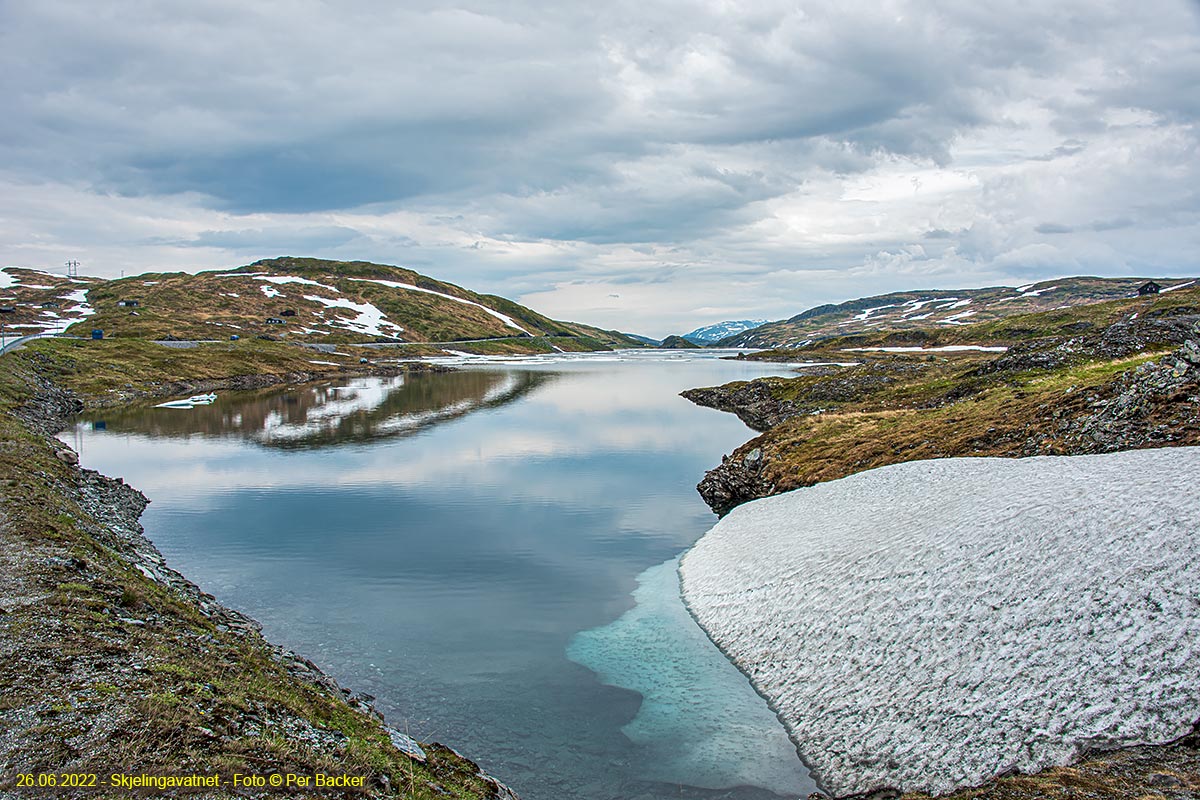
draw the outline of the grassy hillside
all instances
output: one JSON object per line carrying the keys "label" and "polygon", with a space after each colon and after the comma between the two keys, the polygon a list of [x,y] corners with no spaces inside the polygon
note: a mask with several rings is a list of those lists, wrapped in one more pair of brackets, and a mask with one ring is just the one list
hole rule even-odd
{"label": "grassy hillside", "polygon": [[[838,478],[855,472],[902,461],[951,456],[1068,454],[1177,443],[1200,443],[1200,414],[1192,387],[1199,372],[1181,357],[1162,358],[1197,333],[1191,328],[1200,316],[1200,288],[1190,288],[1152,297],[1119,300],[1009,317],[965,329],[864,334],[835,338],[801,348],[756,354],[752,357],[854,364],[806,370],[796,378],[769,378],[684,393],[696,402],[734,412],[763,435],[739,448],[725,464],[710,473],[701,489],[709,503],[722,512],[748,499]],[[1131,387],[1144,386],[1152,361],[1155,372],[1182,370],[1153,391],[1129,394]],[[1009,348],[1005,353],[936,349],[969,343]],[[1084,425],[1091,418],[1107,420],[1103,430]],[[904,352],[874,349],[896,346]]]}
{"label": "grassy hillside", "polygon": [[[1010,317],[1051,310],[1070,311],[1080,306],[1138,298],[1138,288],[1148,281],[1143,278],[1108,279],[1089,277],[1075,277],[1037,283],[1015,288],[997,287],[978,289],[911,291],[891,293],[811,309],[786,320],[770,323],[723,340],[718,344],[729,347],[790,348],[815,344],[827,339],[856,335],[868,337],[895,333],[899,339],[914,332],[936,337],[976,336],[981,324],[998,322]],[[1198,285],[1192,279],[1156,279],[1166,291],[1159,297],[1166,298]]]}
{"label": "grassy hillside", "polygon": [[69,325],[85,319],[92,312],[85,299],[88,290],[105,282],[100,278],[71,278],[41,271],[14,267],[6,267],[0,271],[0,308],[12,309],[0,314],[6,336],[21,336],[48,331],[62,330]]}
{"label": "grassy hillside", "polygon": [[[4,356],[0,382],[0,654],[0,757],[10,768],[0,779],[0,795],[27,794],[16,786],[19,774],[86,774],[221,775],[222,785],[204,797],[274,796],[274,792],[234,788],[232,775],[348,775],[362,781],[362,788],[320,790],[319,796],[479,800],[513,797],[473,763],[439,744],[420,745],[386,726],[363,699],[344,691],[302,659],[264,641],[252,620],[222,606],[170,569],[136,527],[145,499],[123,483],[77,467],[77,456],[50,436],[74,400],[55,383],[72,384],[88,399],[103,399],[128,380],[158,382],[276,371],[285,375],[307,366],[301,349],[267,342],[234,357],[206,351],[175,351],[147,342],[73,342],[48,339]],[[50,789],[54,797],[133,796],[113,789]],[[87,346],[88,358],[75,359],[76,350]]]}
{"label": "grassy hillside", "polygon": [[[476,340],[559,338],[584,338],[582,349],[605,349],[611,346],[639,346],[636,342],[614,333],[551,319],[503,297],[480,294],[403,268],[371,263],[285,257],[261,261],[235,270],[188,273],[151,273],[115,280],[88,279],[74,283],[63,277],[8,268],[0,276],[16,310],[7,323],[28,326],[24,331],[71,323],[70,334],[87,335],[97,327],[108,338],[219,340],[265,336],[287,341],[313,343],[398,342],[419,343]],[[62,308],[42,307],[55,302]]]}
{"label": "grassy hillside", "polygon": [[846,352],[858,352],[862,349],[889,347],[1009,346],[1022,342],[1046,337],[1079,335],[1101,330],[1117,322],[1165,318],[1200,313],[1200,284],[1156,295],[1128,297],[1067,306],[1044,311],[1017,313],[968,325],[941,325],[934,321],[915,321],[902,328],[884,328],[853,333],[845,332],[793,346],[782,347],[755,354],[750,358],[794,360],[800,353],[807,359],[817,354],[844,359]]}

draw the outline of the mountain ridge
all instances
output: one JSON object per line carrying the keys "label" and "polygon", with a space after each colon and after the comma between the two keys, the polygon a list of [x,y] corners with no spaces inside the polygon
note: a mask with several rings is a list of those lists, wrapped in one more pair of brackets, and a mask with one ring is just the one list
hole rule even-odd
{"label": "mountain ridge", "polygon": [[786,319],[767,323],[758,327],[720,340],[717,345],[723,347],[753,347],[767,349],[803,347],[825,339],[877,331],[910,331],[962,327],[1018,315],[1134,297],[1142,285],[1152,282],[1159,284],[1165,292],[1196,285],[1196,278],[1104,278],[1077,276],[1032,283],[1018,287],[995,286],[972,289],[938,290],[909,290],[857,298],[841,303],[816,306]]}
{"label": "mountain ridge", "polygon": [[91,329],[103,329],[105,338],[180,339],[205,340],[260,336],[306,343],[428,343],[507,339],[563,339],[565,349],[607,349],[612,346],[641,346],[623,335],[579,323],[554,320],[504,297],[476,292],[402,267],[363,261],[341,261],[283,256],[225,270],[147,273],[119,279],[73,278],[10,267],[0,273],[0,295],[11,295],[14,311],[9,326],[29,330],[64,329],[73,334],[86,336]]}
{"label": "mountain ridge", "polygon": [[757,327],[770,321],[760,318],[759,320],[727,320],[700,327],[688,333],[682,334],[682,338],[699,345],[713,344],[723,339],[740,334],[746,331]]}

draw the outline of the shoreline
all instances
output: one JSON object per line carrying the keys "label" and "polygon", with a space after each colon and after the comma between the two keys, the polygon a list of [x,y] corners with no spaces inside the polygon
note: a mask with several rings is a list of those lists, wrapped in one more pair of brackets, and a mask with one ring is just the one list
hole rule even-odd
{"label": "shoreline", "polygon": [[[840,797],[907,788],[946,794],[1010,771],[1031,774],[1072,761],[1085,751],[1176,741],[1192,731],[1197,714],[1191,629],[1188,572],[1196,512],[1186,504],[1186,488],[1200,468],[1200,448],[1175,448],[1066,458],[1006,459],[950,459],[894,465],[763,501],[723,519],[684,559],[681,570],[690,607],[752,681],[786,710],[785,723],[817,765],[818,780]],[[912,491],[932,476],[958,490],[951,497]],[[1017,523],[1005,499],[1014,494],[1032,514]],[[1077,490],[1082,479],[1108,488],[1099,497]],[[1158,549],[1135,546],[1159,541],[1176,542]],[[1150,519],[1144,534],[1132,519]]]}
{"label": "shoreline", "polygon": [[[51,493],[80,512],[72,523],[87,529],[100,553],[86,556],[54,555],[41,557],[58,577],[78,576],[57,585],[89,596],[88,583],[100,584],[108,577],[98,563],[108,554],[131,574],[121,577],[135,585],[124,592],[142,596],[115,610],[104,609],[102,625],[129,629],[139,635],[172,626],[155,605],[159,603],[191,620],[186,624],[212,631],[191,644],[198,658],[261,657],[268,673],[262,680],[285,684],[278,691],[294,691],[307,702],[314,693],[322,711],[361,728],[362,742],[319,719],[253,704],[228,723],[243,734],[278,728],[319,754],[321,762],[334,765],[357,746],[376,748],[412,776],[416,767],[468,796],[498,800],[519,800],[513,791],[454,750],[438,743],[422,744],[388,724],[370,702],[374,699],[343,687],[306,657],[264,640],[258,621],[224,605],[170,566],[146,535],[138,519],[150,499],[120,479],[78,466],[78,455],[57,438],[72,416],[88,408],[110,407],[132,401],[202,391],[245,389],[368,375],[390,376],[413,371],[405,366],[374,366],[364,369],[348,369],[333,373],[272,373],[170,382],[148,390],[122,391],[100,403],[87,403],[42,375],[35,375],[30,397],[11,413],[53,464],[57,473],[49,480]],[[0,753],[7,751],[9,763],[36,770],[38,755],[22,752],[21,734],[4,716],[22,716],[26,724],[43,713],[6,702],[0,709]],[[12,578],[0,586],[0,622],[7,623],[55,596],[42,592],[12,592],[12,583],[32,584],[15,570]],[[3,529],[8,520],[0,516],[0,531],[9,546],[10,567],[26,567],[35,574],[43,564],[22,564],[10,553],[26,545],[39,554],[47,549],[41,542],[14,543],[13,531]],[[372,775],[369,796],[397,796],[402,776],[393,771]],[[114,692],[88,712],[121,716],[119,707],[145,699]],[[266,773],[272,760],[255,759],[254,769]],[[218,738],[215,723],[201,730],[206,739]],[[421,365],[415,371],[449,371],[445,366]],[[79,699],[69,707],[80,710],[91,704]],[[57,766],[74,770],[78,757]],[[437,794],[438,780],[429,781],[427,791]],[[153,655],[135,656],[135,662],[153,661]],[[6,493],[5,504],[23,501]],[[105,748],[103,731],[96,745]],[[280,767],[286,767],[287,757],[279,757]],[[52,711],[51,717],[72,712]]]}
{"label": "shoreline", "polygon": [[[1200,349],[1200,321],[1172,343],[1183,346],[1172,352],[1157,352],[1139,366],[1113,378],[1108,392],[1089,396],[1090,408],[1074,407],[1052,415],[1057,432],[1088,433],[1089,443],[1077,435],[1067,442],[1079,446],[1078,454],[1186,445],[1195,424],[1187,415],[1164,413],[1169,401],[1184,397],[1181,387],[1195,383]],[[735,414],[759,434],[722,458],[722,465],[709,472],[697,488],[712,509],[723,518],[734,506],[776,496],[797,486],[778,486],[779,465],[771,463],[774,430],[794,418],[820,414],[824,410],[805,407],[803,395],[787,396],[777,391],[778,380],[761,379],[708,389],[691,389],[681,394],[695,403]],[[1200,785],[1200,721],[1190,731],[1173,740],[1151,745],[1135,742],[1114,748],[1085,747],[1062,766],[1050,766],[1026,775],[1007,769],[974,786],[962,785],[943,790],[939,797],[968,799],[977,797],[1038,798],[1071,785],[1070,771],[1086,772],[1099,793],[1087,797],[1122,798],[1130,784],[1115,785],[1127,779],[1120,764],[1136,764],[1143,772],[1140,787]],[[828,793],[822,773],[812,767],[790,723],[786,722],[777,704],[766,695],[751,671],[718,642],[683,589],[683,562],[712,533],[711,529],[686,552],[681,562],[680,584],[684,605],[712,642],[745,676],[778,716],[821,790]],[[863,793],[839,796],[873,798],[900,797],[925,800],[930,795],[881,788]],[[855,468],[830,478],[802,481],[798,486],[823,486],[830,480],[880,466],[856,464]],[[1037,349],[1020,347],[1000,359],[1024,368],[1025,351]],[[1157,771],[1178,763],[1185,766],[1186,778],[1164,777]],[[1166,428],[1130,419],[1130,411],[1151,415],[1150,420],[1167,420]],[[1185,420],[1183,441],[1173,441],[1171,422]],[[867,366],[863,383],[890,370]],[[900,370],[914,371],[906,359],[898,359]],[[819,380],[839,372],[808,373]],[[972,454],[947,452],[942,457]],[[1196,404],[1195,396],[1181,402]],[[902,458],[885,463],[905,463]]]}
{"label": "shoreline", "polygon": [[[688,614],[712,645],[724,658],[742,674],[756,694],[763,700],[778,722],[794,748],[797,758],[809,774],[820,792],[829,794],[818,771],[812,765],[801,750],[801,745],[790,726],[785,720],[782,712],[775,700],[766,694],[753,677],[733,656],[729,651],[716,640],[710,630],[699,617],[683,588],[682,568],[684,559],[699,543],[699,539],[677,556],[675,574],[678,581],[680,600]],[[883,796],[873,800],[887,800]]]}

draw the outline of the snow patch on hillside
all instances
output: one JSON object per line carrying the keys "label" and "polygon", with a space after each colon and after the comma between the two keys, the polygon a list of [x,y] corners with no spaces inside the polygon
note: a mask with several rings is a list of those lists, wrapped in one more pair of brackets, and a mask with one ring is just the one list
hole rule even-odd
{"label": "snow patch on hillside", "polygon": [[[404,331],[402,327],[388,320],[380,309],[369,303],[356,303],[346,298],[327,298],[311,295],[304,295],[304,299],[320,303],[328,308],[345,308],[357,312],[358,316],[351,320],[335,319],[328,324],[358,333],[375,336],[391,336]],[[386,328],[391,333],[385,333]]]}
{"label": "snow patch on hillside", "polygon": [[16,276],[6,271],[9,267],[0,268],[0,289],[5,289],[20,285],[19,281]]}
{"label": "snow patch on hillside", "polygon": [[277,285],[296,284],[309,285],[327,289],[334,292],[339,291],[334,287],[311,280],[294,276],[266,276],[264,277],[256,277],[255,280],[267,282]]}
{"label": "snow patch on hillside", "polygon": [[967,317],[972,316],[977,312],[972,310],[967,310],[949,316],[937,321],[941,324],[949,324],[953,325],[958,324],[967,324],[960,321]]}
{"label": "snow patch on hillside", "polygon": [[1200,472],[1200,448],[1168,448],[1100,455],[1019,459],[942,459],[889,466],[742,505],[717,524],[682,560],[684,596],[700,623],[771,701],[826,788],[837,796],[886,786],[937,793],[981,782],[1012,767],[1025,773],[1074,760],[1085,748],[1170,741],[1189,732],[1200,708],[1200,506],[1193,499]]}
{"label": "snow patch on hillside", "polygon": [[883,306],[868,308],[851,318],[854,320],[865,320],[871,317],[873,313],[889,308],[894,308],[896,305],[883,305]]}
{"label": "snow patch on hillside", "polygon": [[61,301],[76,304],[63,310],[64,319],[61,323],[65,327],[71,324],[82,321],[87,317],[96,313],[94,308],[87,301],[87,289],[78,289],[60,297]]}
{"label": "snow patch on hillside", "polygon": [[481,309],[490,315],[502,321],[508,326],[518,330],[528,335],[534,335],[519,325],[510,317],[502,313],[489,308],[479,303],[410,284],[380,279],[363,279],[355,278],[350,280],[374,283],[392,288],[396,288],[435,295],[455,302],[476,307]]}

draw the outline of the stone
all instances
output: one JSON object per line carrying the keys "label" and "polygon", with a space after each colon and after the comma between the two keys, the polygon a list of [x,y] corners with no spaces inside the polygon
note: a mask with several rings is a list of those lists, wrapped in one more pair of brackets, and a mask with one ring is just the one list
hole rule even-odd
{"label": "stone", "polygon": [[1196,340],[1189,340],[1183,345],[1181,353],[1183,358],[1192,364],[1200,364],[1200,341]]}
{"label": "stone", "polygon": [[386,727],[391,743],[399,750],[415,760],[424,763],[427,761],[427,754],[416,740],[401,732],[391,727]]}

